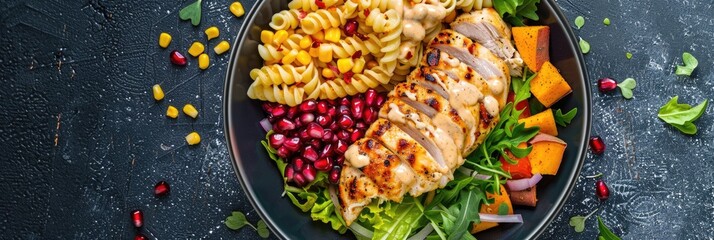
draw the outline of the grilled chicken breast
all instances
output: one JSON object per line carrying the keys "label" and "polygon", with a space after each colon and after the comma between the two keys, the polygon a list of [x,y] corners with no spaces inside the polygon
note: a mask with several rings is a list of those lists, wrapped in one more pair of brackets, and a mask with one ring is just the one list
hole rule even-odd
{"label": "grilled chicken breast", "polygon": [[456,31],[477,42],[487,48],[507,63],[509,67],[511,76],[521,76],[523,69],[523,61],[513,45],[511,41],[511,33],[510,28],[493,8],[482,8],[484,9],[474,11],[460,15],[451,24],[452,28]]}
{"label": "grilled chicken breast", "polygon": [[464,163],[464,157],[478,147],[498,121],[498,114],[505,104],[510,81],[509,68],[504,61],[487,48],[454,31],[442,30],[426,48],[421,66],[407,77],[407,82],[396,84],[389,94],[388,99],[380,110],[379,119],[369,127],[363,139],[359,140],[349,147],[345,155],[345,161],[340,178],[338,199],[345,222],[349,225],[354,221],[365,206],[374,200],[400,202],[407,192],[413,197],[445,186],[448,181],[452,180],[454,171]]}

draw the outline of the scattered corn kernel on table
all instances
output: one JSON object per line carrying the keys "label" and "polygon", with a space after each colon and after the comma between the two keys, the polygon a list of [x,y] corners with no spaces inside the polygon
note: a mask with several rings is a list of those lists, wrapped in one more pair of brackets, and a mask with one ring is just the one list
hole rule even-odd
{"label": "scattered corn kernel on table", "polygon": [[[131,214],[136,208],[143,211],[143,227],[139,231],[151,239],[259,239],[255,231],[247,228],[237,231],[227,229],[222,221],[234,210],[243,211],[252,224],[258,220],[235,176],[224,141],[222,107],[224,81],[229,54],[218,54],[226,49],[245,20],[230,13],[239,10],[228,1],[203,1],[202,21],[197,25],[179,19],[179,10],[194,1],[11,1],[0,3],[0,77],[2,81],[0,108],[0,139],[3,158],[0,169],[0,208],[4,218],[1,229],[4,237],[16,239],[130,239],[137,233]],[[595,219],[587,220],[584,233],[576,233],[568,223],[571,216],[587,214],[596,209],[614,232],[626,239],[713,239],[714,176],[712,172],[714,149],[714,107],[710,106],[696,124],[699,133],[688,137],[657,118],[657,110],[674,95],[686,103],[697,103],[714,96],[714,21],[711,17],[711,1],[647,2],[560,0],[559,4],[571,22],[578,16],[584,16],[585,25],[574,32],[590,43],[590,51],[585,57],[593,88],[593,134],[601,136],[608,148],[602,156],[589,154],[575,189],[560,214],[540,239],[594,239],[598,232]],[[595,82],[604,76],[620,80],[630,77],[639,81],[632,99],[626,100],[618,93],[599,94]],[[684,51],[693,53],[700,63],[691,77],[674,76],[675,66],[681,64]],[[584,176],[602,173],[610,188],[610,199],[601,203],[595,195],[595,181]],[[245,0],[241,2],[247,13],[255,4],[254,0]],[[179,50],[186,55],[169,57],[171,50]],[[186,64],[183,68],[174,67],[171,62]],[[164,98],[158,105],[153,97]]]}

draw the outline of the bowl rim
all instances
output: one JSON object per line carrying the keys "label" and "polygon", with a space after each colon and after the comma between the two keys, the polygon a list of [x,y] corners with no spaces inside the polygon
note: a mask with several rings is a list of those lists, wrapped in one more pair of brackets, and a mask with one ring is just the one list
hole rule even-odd
{"label": "bowl rim", "polygon": [[[567,176],[568,182],[566,188],[562,190],[556,199],[554,206],[548,210],[546,214],[547,218],[536,226],[535,231],[530,231],[525,239],[535,239],[543,233],[548,225],[556,218],[575,187],[577,178],[580,174],[586,158],[587,149],[587,140],[590,135],[591,123],[592,117],[591,112],[592,104],[591,87],[589,83],[587,68],[582,52],[576,48],[577,44],[575,35],[569,22],[557,3],[553,0],[542,0],[539,7],[546,6],[552,10],[554,16],[564,29],[567,40],[572,43],[568,46],[575,53],[574,57],[577,62],[577,69],[583,82],[584,100],[582,112],[584,119],[584,124],[580,127],[583,134],[580,140],[580,145],[583,146],[578,156],[578,160],[576,170]],[[244,172],[238,165],[238,161],[235,159],[240,159],[240,154],[231,147],[233,145],[230,136],[233,128],[230,120],[232,111],[230,98],[234,81],[234,68],[237,63],[236,59],[244,43],[245,34],[249,28],[251,23],[255,21],[256,13],[256,9],[261,9],[268,0],[258,0],[249,10],[233,42],[233,48],[231,49],[230,60],[226,72],[222,102],[223,110],[224,135],[230,158],[231,163],[242,188],[246,193],[246,197],[259,216],[265,220],[266,224],[273,233],[280,239],[286,239],[287,234],[283,232],[282,228],[275,226],[271,217],[265,214],[265,210],[255,201],[252,189],[247,187]]]}

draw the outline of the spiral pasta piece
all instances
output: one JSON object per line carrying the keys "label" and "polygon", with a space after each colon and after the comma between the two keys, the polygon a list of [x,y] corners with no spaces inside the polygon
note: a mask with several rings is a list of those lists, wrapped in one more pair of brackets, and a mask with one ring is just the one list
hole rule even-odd
{"label": "spiral pasta piece", "polygon": [[250,86],[247,92],[248,97],[265,101],[276,102],[281,104],[285,104],[289,106],[296,106],[302,102],[304,98],[305,89],[301,88],[294,85],[290,86],[286,84],[274,85],[262,85],[256,81]]}
{"label": "spiral pasta piece", "polygon": [[284,10],[277,13],[272,16],[269,26],[275,30],[283,30],[296,29],[299,25],[301,16],[306,13],[303,11],[295,9],[291,9],[289,10]]}
{"label": "spiral pasta piece", "polygon": [[277,85],[285,83],[286,84],[293,84],[298,82],[302,82],[302,74],[304,71],[305,67],[295,67],[291,65],[285,65],[273,64],[271,65],[266,65],[258,69],[254,69],[250,71],[250,76],[254,81],[258,82],[263,85]]}
{"label": "spiral pasta piece", "polygon": [[346,58],[351,57],[354,53],[358,51],[362,51],[362,54],[374,54],[382,52],[382,44],[380,39],[372,34],[367,36],[369,38],[365,40],[354,37],[349,37],[339,41],[338,43],[326,43],[332,49],[333,53],[333,57],[340,58]]}
{"label": "spiral pasta piece", "polygon": [[[315,0],[293,0],[288,3],[288,7],[291,9],[301,9],[304,11],[315,11],[319,9],[320,7]],[[343,4],[343,0],[322,0],[322,3],[324,3],[324,7],[322,8],[328,8],[337,5]]]}
{"label": "spiral pasta piece", "polygon": [[351,5],[346,4],[341,7],[337,8],[324,9],[320,9],[316,11],[308,13],[305,18],[300,21],[300,26],[303,31],[307,34],[313,34],[321,30],[331,28],[339,27],[345,24],[346,20],[351,17],[355,12],[357,8],[355,3]]}
{"label": "spiral pasta piece", "polygon": [[258,51],[261,58],[267,62],[276,62],[282,58],[284,56],[282,52],[277,50],[276,46],[270,45],[265,45],[261,44],[259,45],[258,46]]}
{"label": "spiral pasta piece", "polygon": [[492,7],[493,7],[492,0],[456,0],[456,6],[457,8],[462,10],[465,12],[469,12],[473,10],[479,10],[483,8]]}
{"label": "spiral pasta piece", "polygon": [[373,31],[376,33],[388,32],[393,30],[400,26],[402,20],[400,13],[394,9],[390,9],[383,13],[379,9],[375,9],[370,12],[365,21],[365,25],[372,27]]}

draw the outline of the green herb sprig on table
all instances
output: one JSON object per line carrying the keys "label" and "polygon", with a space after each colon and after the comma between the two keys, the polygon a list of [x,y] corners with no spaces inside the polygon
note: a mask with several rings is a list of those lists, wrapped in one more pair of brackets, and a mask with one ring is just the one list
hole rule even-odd
{"label": "green herb sprig on table", "polygon": [[191,23],[193,26],[197,26],[200,24],[201,18],[201,4],[202,0],[197,0],[197,1],[189,5],[188,5],[179,11],[179,16],[181,20],[189,20],[190,18]]}
{"label": "green herb sprig on table", "polygon": [[698,60],[691,54],[687,52],[684,52],[682,58],[684,65],[678,65],[675,72],[676,75],[685,76],[690,76],[694,70],[698,65]]}
{"label": "green herb sprig on table", "polygon": [[581,16],[577,16],[574,21],[575,25],[577,29],[581,29],[584,25],[585,23],[585,19]]}
{"label": "green herb sprig on table", "polygon": [[636,80],[632,78],[627,78],[620,83],[616,85],[620,88],[622,96],[626,99],[631,99],[633,96],[633,91],[632,91],[636,86]]}
{"label": "green herb sprig on table", "polygon": [[569,225],[573,227],[576,232],[580,233],[584,231],[585,225],[585,221],[596,212],[597,212],[597,209],[585,216],[578,215],[571,217],[569,221]]}
{"label": "green herb sprig on table", "polygon": [[598,238],[598,240],[622,240],[618,236],[613,233],[603,222],[599,215],[598,217],[597,215],[599,233]]}
{"label": "green herb sprig on table", "polygon": [[540,19],[536,13],[537,9],[537,5],[541,0],[494,0],[493,3],[494,7],[501,17],[506,21],[515,26],[524,26],[525,19],[530,19],[536,21]]}
{"label": "green herb sprig on table", "polygon": [[265,238],[269,238],[270,232],[266,224],[262,219],[257,222],[255,226],[250,223],[242,212],[238,211],[234,211],[231,215],[227,217],[224,223],[230,229],[234,230],[238,230],[242,228],[247,225],[254,229],[260,237]]}
{"label": "green herb sprig on table", "polygon": [[709,100],[706,100],[694,107],[688,104],[678,104],[678,96],[673,96],[672,99],[659,109],[658,116],[662,120],[676,128],[683,133],[692,135],[697,133],[697,129],[693,122],[699,118],[705,111]]}

